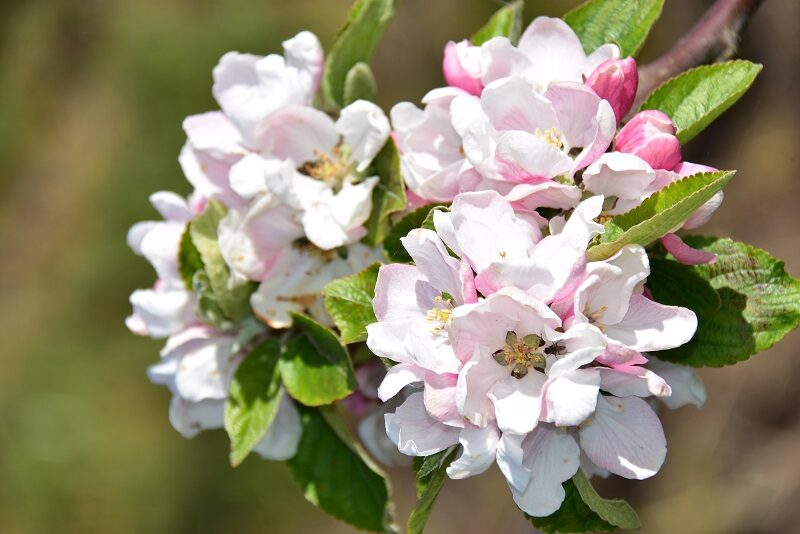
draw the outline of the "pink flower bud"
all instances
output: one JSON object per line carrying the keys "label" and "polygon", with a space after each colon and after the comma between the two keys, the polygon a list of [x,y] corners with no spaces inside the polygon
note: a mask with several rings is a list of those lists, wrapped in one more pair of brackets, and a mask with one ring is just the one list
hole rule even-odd
{"label": "pink flower bud", "polygon": [[467,39],[457,43],[450,41],[445,47],[443,63],[443,70],[445,79],[448,85],[459,88],[473,95],[480,96],[483,86],[481,79],[480,56],[480,47],[475,47]]}
{"label": "pink flower bud", "polygon": [[636,155],[647,162],[654,169],[672,170],[681,162],[681,149],[679,141],[675,136],[676,128],[668,116],[662,112],[655,110],[647,110],[637,114],[619,131],[616,137],[616,150]]}
{"label": "pink flower bud", "polygon": [[618,122],[628,113],[634,100],[638,84],[638,72],[635,60],[631,57],[624,59],[609,59],[600,64],[592,73],[585,82],[597,95],[610,103]]}

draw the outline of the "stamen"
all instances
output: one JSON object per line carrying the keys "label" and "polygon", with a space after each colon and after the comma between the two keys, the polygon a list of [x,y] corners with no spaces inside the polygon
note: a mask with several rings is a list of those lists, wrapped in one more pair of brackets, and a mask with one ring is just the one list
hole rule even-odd
{"label": "stamen", "polygon": [[541,337],[534,334],[526,335],[520,340],[516,332],[512,331],[508,331],[505,338],[505,344],[503,348],[494,352],[492,355],[494,360],[500,365],[507,367],[511,367],[511,376],[515,378],[520,379],[527,375],[530,368],[542,370],[546,367],[546,357],[537,350],[545,344]]}
{"label": "stamen", "polygon": [[556,148],[560,150],[564,150],[564,144],[561,138],[560,132],[554,127],[543,131],[537,127],[534,131],[534,135],[543,139],[547,143]]}

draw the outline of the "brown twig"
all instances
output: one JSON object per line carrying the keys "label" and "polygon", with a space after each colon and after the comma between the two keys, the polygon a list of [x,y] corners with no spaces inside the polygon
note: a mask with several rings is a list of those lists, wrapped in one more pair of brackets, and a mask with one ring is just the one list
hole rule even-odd
{"label": "brown twig", "polygon": [[633,109],[637,109],[643,100],[661,83],[685,70],[702,64],[724,60],[730,58],[736,50],[740,33],[747,21],[763,0],[716,0],[699,21],[667,52],[651,63],[641,68],[639,72],[639,84]]}

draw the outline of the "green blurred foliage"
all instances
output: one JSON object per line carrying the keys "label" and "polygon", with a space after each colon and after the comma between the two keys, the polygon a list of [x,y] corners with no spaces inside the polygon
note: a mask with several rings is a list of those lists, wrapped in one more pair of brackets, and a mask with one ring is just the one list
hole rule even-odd
{"label": "green blurred foliage", "polygon": [[[348,10],[346,0],[280,2],[276,0],[7,0],[0,4],[0,351],[0,533],[352,532],[307,505],[283,465],[251,458],[235,471],[227,463],[227,439],[221,430],[184,441],[167,423],[168,391],[148,383],[144,368],[157,360],[161,342],[133,337],[124,327],[129,292],[153,283],[153,270],[127,249],[124,236],[132,222],[157,216],[147,203],[148,194],[163,189],[189,193],[176,159],[184,138],[180,125],[184,116],[216,108],[210,92],[212,67],[225,51],[279,52],[280,42],[304,28],[314,31],[326,46]],[[800,518],[790,498],[800,493],[800,468],[795,455],[800,444],[798,335],[794,333],[777,348],[734,368],[706,371],[710,402],[704,411],[686,410],[666,416],[671,455],[662,473],[652,481],[601,485],[603,495],[625,495],[640,511],[646,532],[673,532],[690,524],[689,532],[760,532],[792,530]],[[752,93],[691,143],[686,158],[740,171],[709,231],[758,245],[786,260],[790,274],[800,275],[796,200],[800,194],[796,173],[800,135],[797,98],[800,7],[794,2],[767,2],[744,38],[743,56],[766,65]],[[404,0],[372,64],[384,108],[401,99],[416,101],[429,89],[443,83],[439,70],[444,42],[473,33],[500,4],[489,0]],[[446,484],[429,524],[429,532],[525,532],[529,527],[513,505],[503,479],[494,471],[476,479]],[[649,59],[662,51],[695,20],[708,1],[670,0],[642,56]],[[415,492],[408,472],[393,472],[402,517],[410,511]],[[530,1],[525,15],[564,13],[577,0]]]}

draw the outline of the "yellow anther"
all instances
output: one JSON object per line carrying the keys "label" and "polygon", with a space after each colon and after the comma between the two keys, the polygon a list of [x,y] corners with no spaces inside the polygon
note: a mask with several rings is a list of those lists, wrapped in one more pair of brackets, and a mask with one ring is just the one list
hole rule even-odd
{"label": "yellow anther", "polygon": [[564,144],[561,139],[561,135],[557,129],[555,127],[542,131],[541,128],[535,128],[534,135],[543,139],[547,143],[556,148],[560,150],[564,148]]}
{"label": "yellow anther", "polygon": [[350,175],[353,170],[353,164],[350,160],[350,151],[348,147],[342,145],[338,145],[332,149],[330,154],[315,151],[314,154],[317,160],[306,164],[301,168],[305,174],[313,178],[324,182],[335,189],[339,189],[343,184],[345,179]]}

